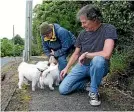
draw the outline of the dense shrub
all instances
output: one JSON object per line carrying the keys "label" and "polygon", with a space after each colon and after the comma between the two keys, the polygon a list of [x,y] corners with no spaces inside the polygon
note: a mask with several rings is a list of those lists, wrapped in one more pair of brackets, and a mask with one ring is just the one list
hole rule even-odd
{"label": "dense shrub", "polygon": [[23,51],[24,47],[23,45],[16,44],[18,45],[14,45],[14,46],[13,50],[14,48],[13,55],[16,56],[22,56],[23,55]]}
{"label": "dense shrub", "polygon": [[2,38],[4,39],[1,39],[1,57],[10,56],[22,56],[23,48],[24,50],[24,45],[21,44],[25,44],[24,43],[23,39],[19,39],[18,43],[14,43],[18,41],[11,39],[11,40],[6,38]]}
{"label": "dense shrub", "polygon": [[[33,27],[33,31],[34,37],[38,37],[33,40],[36,41],[40,39],[39,32],[39,26],[42,22],[47,21],[51,22],[49,23],[54,23],[54,22],[58,23],[62,26],[73,32],[76,36],[77,37],[81,29],[81,25],[76,21],[76,14],[79,9],[84,5],[92,3],[98,6],[102,12],[103,16],[103,22],[112,24],[117,28],[118,38],[117,46],[118,50],[122,50],[126,48],[128,46],[130,46],[130,43],[134,42],[134,36],[133,38],[134,31],[133,33],[134,20],[133,5],[132,3],[134,2],[124,1],[44,1],[41,5],[37,5],[34,9]],[[39,43],[40,45],[41,47],[41,43]]]}
{"label": "dense shrub", "polygon": [[13,45],[12,41],[8,40],[7,38],[3,38],[2,40],[1,38],[1,57],[8,56],[12,56],[13,54]]}
{"label": "dense shrub", "polygon": [[32,54],[30,55],[35,56],[39,56],[41,54],[41,50],[39,49],[37,44],[32,44]]}
{"label": "dense shrub", "polygon": [[134,41],[134,33],[133,29],[134,25],[134,13],[132,9],[132,5],[131,2],[127,1],[106,1],[102,2],[95,2],[95,3],[101,10],[103,14],[103,22],[110,23],[112,24],[117,28],[118,38],[117,46],[118,50],[123,50],[127,47],[131,45]]}

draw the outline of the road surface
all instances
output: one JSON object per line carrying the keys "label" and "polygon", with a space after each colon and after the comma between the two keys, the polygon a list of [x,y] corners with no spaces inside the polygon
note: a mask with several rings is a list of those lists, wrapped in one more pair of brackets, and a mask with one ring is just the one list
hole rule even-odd
{"label": "road surface", "polygon": [[2,57],[4,58],[0,58],[1,62],[1,67],[2,67],[10,62],[15,61],[22,60],[22,57]]}

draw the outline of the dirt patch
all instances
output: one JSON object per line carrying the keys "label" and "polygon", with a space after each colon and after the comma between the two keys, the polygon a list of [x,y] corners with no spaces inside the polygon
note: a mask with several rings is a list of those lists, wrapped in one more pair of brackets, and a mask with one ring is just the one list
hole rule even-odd
{"label": "dirt patch", "polygon": [[105,79],[105,84],[108,83],[106,84],[116,88],[121,91],[125,94],[127,94],[129,96],[134,98],[134,61],[133,61],[129,63],[127,68],[123,71],[122,72],[118,71],[115,71],[115,73],[112,73],[106,76]]}
{"label": "dirt patch", "polygon": [[101,93],[101,97],[106,98],[104,99],[108,101],[107,102],[111,104],[113,107],[113,111],[117,110],[118,111],[133,111],[134,109],[134,99],[128,96],[126,95],[128,94],[124,94],[122,91],[118,90],[116,90],[118,89],[111,86],[106,86],[108,87],[101,87],[100,89]]}
{"label": "dirt patch", "polygon": [[28,89],[24,87],[22,88],[24,89],[20,90],[17,88],[15,92],[14,93],[14,94],[9,103],[6,109],[4,110],[7,111],[28,111],[29,107],[29,102],[31,98],[31,97],[28,92],[27,90]]}
{"label": "dirt patch", "polygon": [[14,93],[14,92],[16,89],[17,84],[18,80],[17,73],[17,67],[20,62],[12,62],[7,65],[3,67],[2,66],[1,77],[1,110],[5,110]]}

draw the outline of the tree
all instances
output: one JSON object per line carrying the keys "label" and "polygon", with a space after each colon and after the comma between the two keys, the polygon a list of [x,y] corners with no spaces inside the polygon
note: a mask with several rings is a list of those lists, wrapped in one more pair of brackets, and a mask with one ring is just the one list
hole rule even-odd
{"label": "tree", "polygon": [[1,57],[10,56],[18,56],[22,55],[23,49],[24,49],[24,45],[20,45],[17,43],[18,44],[15,43],[14,45],[13,40],[10,40],[6,38],[2,38],[4,39],[1,39]]}
{"label": "tree", "polygon": [[7,39],[8,38],[4,38],[2,39],[1,40],[1,55],[2,57],[6,56],[10,56],[13,55],[13,46],[12,41]]}
{"label": "tree", "polygon": [[18,45],[16,44],[20,45],[24,45],[24,40],[20,37],[21,36],[17,34],[12,40],[15,45]]}

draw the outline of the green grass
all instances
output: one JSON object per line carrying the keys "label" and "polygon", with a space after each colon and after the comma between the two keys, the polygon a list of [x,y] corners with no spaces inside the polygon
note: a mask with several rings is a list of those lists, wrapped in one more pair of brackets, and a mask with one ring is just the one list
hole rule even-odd
{"label": "green grass", "polygon": [[112,73],[113,72],[117,72],[115,71],[119,72],[123,72],[125,68],[127,68],[130,62],[133,61],[134,61],[134,45],[130,45],[128,48],[127,46],[125,50],[124,48],[124,50],[119,52],[120,51],[116,51],[111,58],[110,72]]}
{"label": "green grass", "polygon": [[124,71],[124,70],[127,66],[127,59],[126,61],[127,58],[126,53],[117,53],[119,52],[115,53],[111,58],[110,67],[110,73],[116,72],[120,72]]}
{"label": "green grass", "polygon": [[122,74],[126,73],[127,68],[129,68],[130,62],[134,61],[134,54],[133,56],[134,52],[134,46],[132,45],[122,51],[120,51],[120,52],[116,50],[112,56],[110,62],[110,72],[107,78],[110,82],[111,79],[117,79],[119,75],[120,76]]}
{"label": "green grass", "polygon": [[25,102],[29,102],[31,99],[31,97],[28,92],[28,86],[27,85],[23,85],[23,88],[20,93],[21,95],[20,99],[21,97],[21,101]]}

